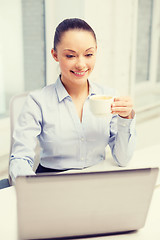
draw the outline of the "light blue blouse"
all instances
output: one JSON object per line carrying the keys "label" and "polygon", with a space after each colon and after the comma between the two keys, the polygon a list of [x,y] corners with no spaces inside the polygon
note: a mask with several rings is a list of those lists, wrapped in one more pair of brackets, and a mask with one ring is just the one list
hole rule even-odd
{"label": "light blue blouse", "polygon": [[110,115],[110,117],[97,117],[92,114],[89,107],[89,99],[92,94],[105,94],[115,96],[115,89],[105,88],[95,83],[89,82],[89,95],[84,103],[82,121],[80,121],[73,102],[70,96],[64,87],[59,77],[56,82],[56,83],[30,93],[27,98],[22,111],[16,125],[13,136],[14,143],[12,147],[10,162],[10,175],[13,181],[19,175],[27,175],[34,174],[32,169],[34,161],[36,141],[37,137],[41,146],[40,161],[41,165],[48,168],[59,169],[80,169],[94,165],[105,159],[105,147],[109,144],[112,151],[113,157],[119,166],[125,166],[131,158],[135,145],[135,118],[130,120],[122,118],[116,115]]}

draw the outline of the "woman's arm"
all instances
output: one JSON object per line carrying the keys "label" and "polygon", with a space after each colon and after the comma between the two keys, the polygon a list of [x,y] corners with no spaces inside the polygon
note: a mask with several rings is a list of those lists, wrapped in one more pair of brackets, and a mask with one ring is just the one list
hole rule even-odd
{"label": "woman's arm", "polygon": [[11,150],[10,162],[9,169],[9,173],[11,177],[13,183],[14,183],[17,176],[20,175],[28,175],[35,174],[33,170],[32,169],[34,163],[35,151],[34,152],[37,142],[37,136],[40,134],[41,130],[41,124],[42,118],[40,109],[39,105],[33,96],[29,94],[24,105],[21,113],[17,121],[13,134],[13,144]]}
{"label": "woman's arm", "polygon": [[128,97],[118,97],[120,98],[115,98],[115,100],[113,104],[112,105],[112,113],[114,114],[112,120],[110,124],[110,138],[109,143],[112,153],[113,157],[116,161],[119,166],[126,166],[133,154],[135,148],[136,140],[136,133],[135,126],[136,118],[135,113],[133,109],[133,105],[131,99]]}

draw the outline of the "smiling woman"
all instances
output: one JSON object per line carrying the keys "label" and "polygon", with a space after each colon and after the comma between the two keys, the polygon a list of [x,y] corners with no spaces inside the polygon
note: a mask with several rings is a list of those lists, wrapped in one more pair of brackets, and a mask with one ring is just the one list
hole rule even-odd
{"label": "smiling woman", "polygon": [[[87,79],[94,68],[95,63],[96,59],[96,48],[97,48],[95,39],[94,39],[92,34],[86,30],[80,29],[82,30],[69,30],[63,34],[63,36],[61,42],[56,46],[56,50],[52,49],[52,55],[55,60],[59,63],[61,71],[61,79],[64,85],[70,93],[71,95],[72,93],[71,92],[73,88],[73,86],[78,84],[79,88],[83,88],[87,86]],[[88,92],[85,93],[88,94]]]}
{"label": "smiling woman", "polygon": [[[88,81],[87,80],[90,74],[94,68],[96,59],[96,51],[97,47],[95,39],[93,36],[93,34],[86,30],[82,29],[73,29],[67,31],[64,33],[60,42],[56,48],[56,50],[52,49],[52,54],[54,59],[59,63],[61,71],[61,80],[67,91],[70,95],[76,107],[77,113],[81,121],[82,119],[83,105],[89,93]],[[81,96],[81,98],[78,97]]]}
{"label": "smiling woman", "polygon": [[[96,59],[96,55],[97,45],[96,36],[92,28],[84,21],[80,19],[69,19],[60,23],[57,27],[55,32],[54,41],[54,46],[51,52],[54,59],[59,63],[62,74],[61,75],[61,79],[68,91],[72,91],[72,84],[77,84],[82,87],[87,86],[87,79],[94,67]],[[70,82],[71,86],[68,85]],[[81,78],[81,81],[78,80]],[[85,93],[88,94],[88,92]]]}
{"label": "smiling woman", "polygon": [[[97,43],[95,34],[91,27],[83,20],[75,18],[73,19],[66,19],[57,26],[54,41],[54,46],[51,53],[55,61],[59,63],[61,73],[55,84],[48,85],[41,90],[32,92],[28,96],[26,102],[21,113],[15,130],[13,134],[14,142],[11,153],[10,164],[10,173],[13,183],[18,175],[22,175],[35,174],[32,169],[34,161],[34,150],[36,142],[37,137],[42,148],[39,166],[36,173],[47,171],[58,171],[70,169],[82,169],[96,164],[105,159],[105,147],[109,144],[114,159],[119,166],[125,166],[131,158],[135,144],[135,121],[134,112],[131,99],[128,97],[116,97],[116,92],[115,90],[92,82],[89,77],[95,66],[97,49]],[[91,112],[89,102],[92,95],[105,95],[114,96],[114,102],[111,106],[111,114],[101,117],[97,117]]]}

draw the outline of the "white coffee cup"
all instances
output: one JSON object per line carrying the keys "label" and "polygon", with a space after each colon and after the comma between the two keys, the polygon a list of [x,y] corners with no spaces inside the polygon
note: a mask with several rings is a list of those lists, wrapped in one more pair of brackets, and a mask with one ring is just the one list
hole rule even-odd
{"label": "white coffee cup", "polygon": [[113,96],[101,95],[94,95],[90,97],[90,108],[92,113],[97,116],[106,116],[111,114],[111,105],[114,100],[114,97]]}

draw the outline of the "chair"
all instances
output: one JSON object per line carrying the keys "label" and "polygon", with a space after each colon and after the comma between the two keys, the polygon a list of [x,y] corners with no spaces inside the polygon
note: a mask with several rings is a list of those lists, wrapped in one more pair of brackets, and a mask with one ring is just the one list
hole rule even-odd
{"label": "chair", "polygon": [[[13,133],[16,122],[21,111],[25,101],[28,94],[28,92],[24,92],[24,93],[13,96],[10,101],[10,140],[10,153],[12,148],[13,142]],[[39,156],[40,148],[38,140],[37,141],[37,145],[35,149],[35,156],[33,170],[35,171],[39,163]],[[10,175],[9,177],[9,181],[11,182]]]}

